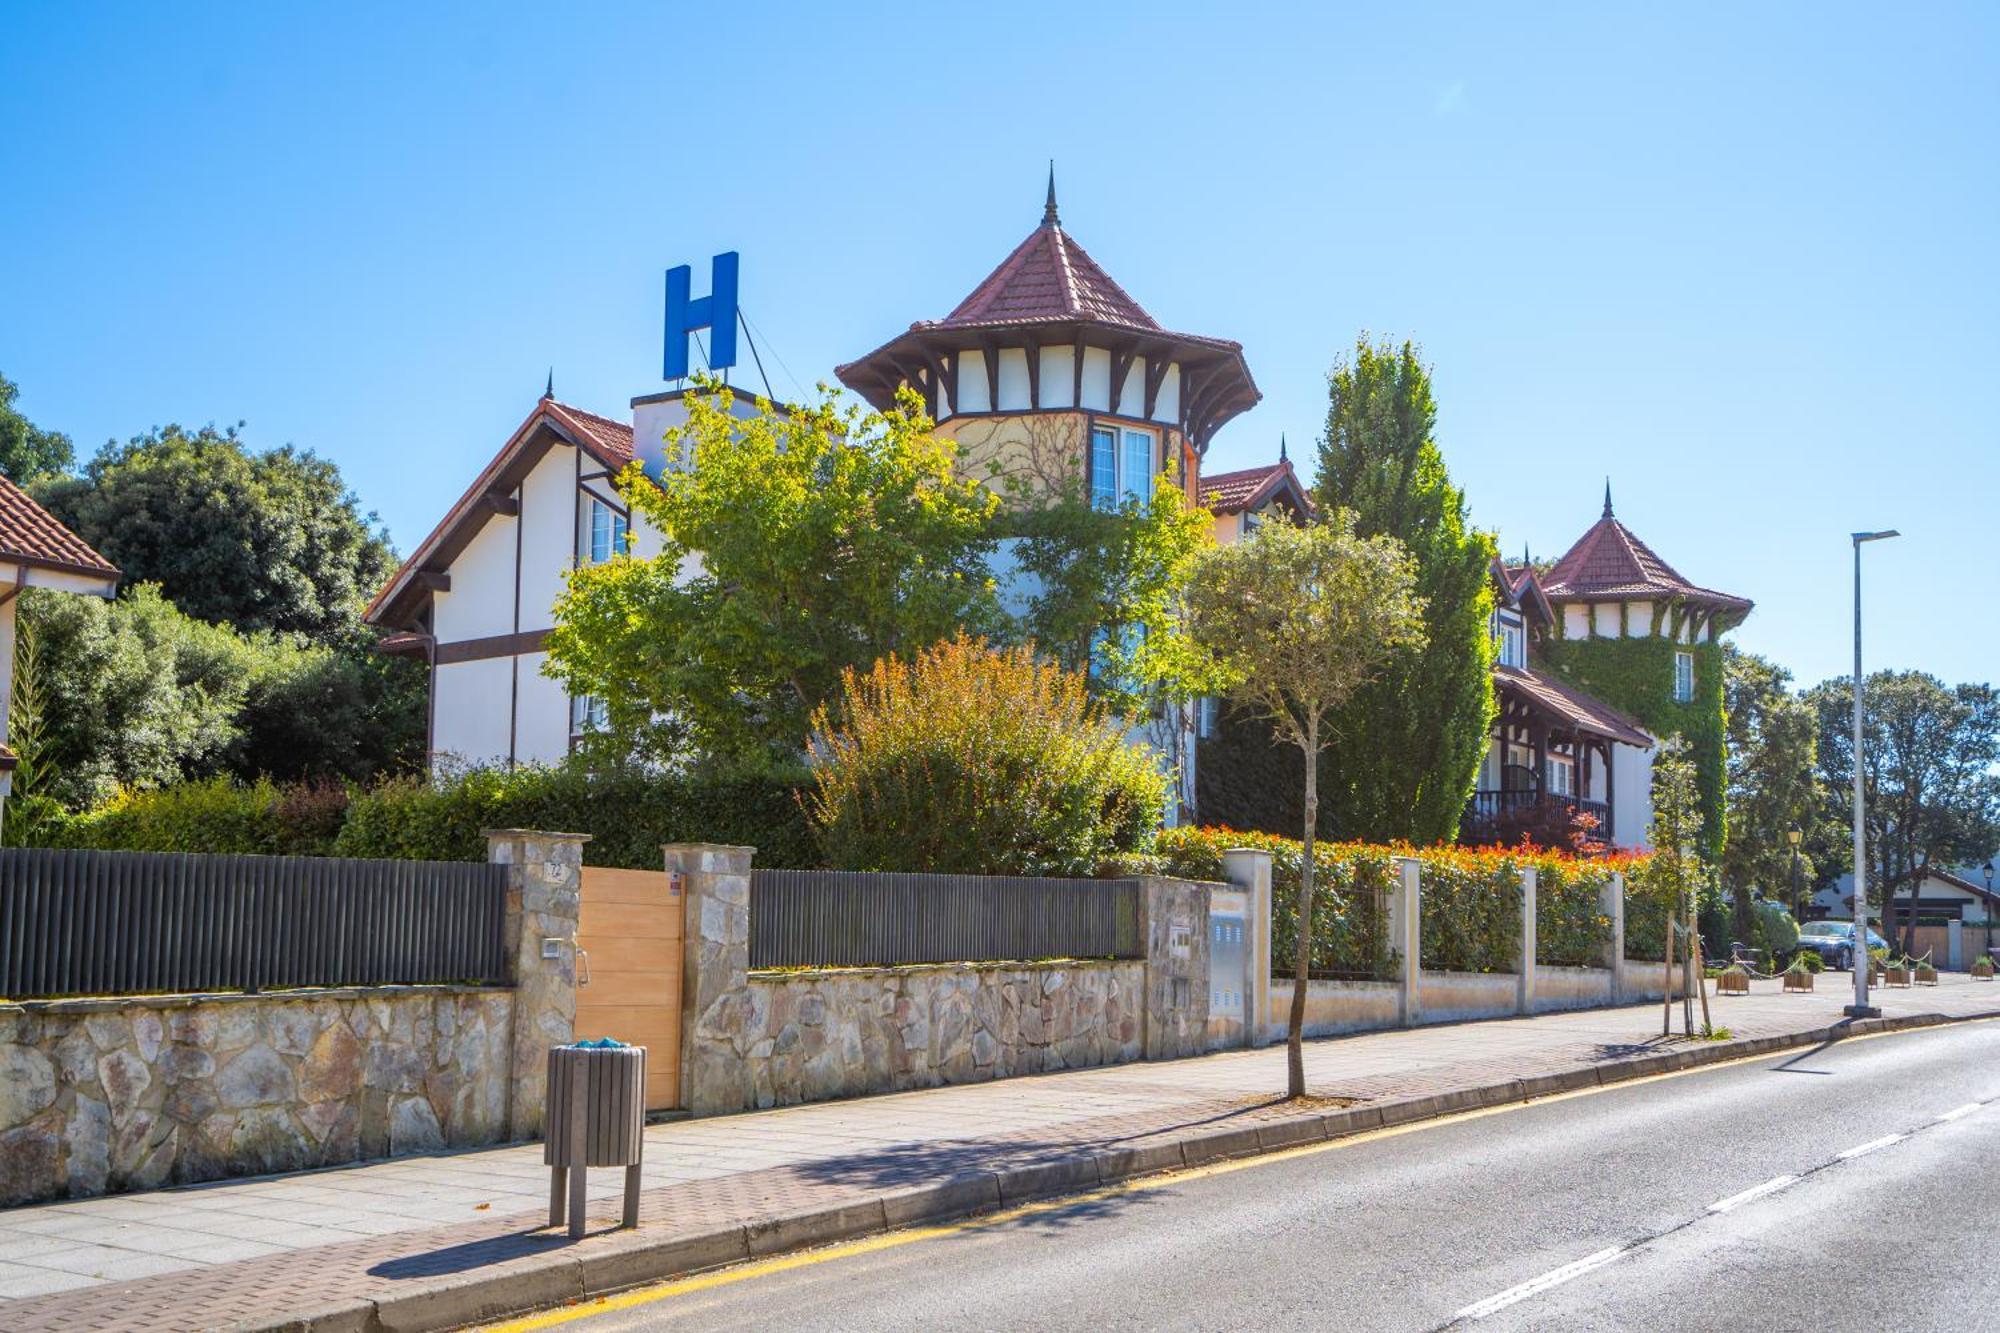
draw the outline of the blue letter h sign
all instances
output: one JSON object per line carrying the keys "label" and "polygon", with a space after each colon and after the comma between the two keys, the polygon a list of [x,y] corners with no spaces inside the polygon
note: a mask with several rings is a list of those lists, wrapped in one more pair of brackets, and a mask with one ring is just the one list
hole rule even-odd
{"label": "blue letter h sign", "polygon": [[689,341],[692,332],[706,328],[712,331],[707,359],[709,370],[722,370],[736,364],[736,346],[738,253],[732,251],[713,256],[711,268],[711,295],[695,300],[691,298],[691,268],[685,264],[666,271],[664,379],[673,380],[685,379],[690,374]]}

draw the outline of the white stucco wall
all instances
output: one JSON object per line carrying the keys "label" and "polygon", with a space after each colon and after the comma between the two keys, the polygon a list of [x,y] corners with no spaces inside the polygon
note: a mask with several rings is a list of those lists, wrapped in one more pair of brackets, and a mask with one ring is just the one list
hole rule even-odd
{"label": "white stucco wall", "polygon": [[453,756],[472,763],[505,762],[508,753],[514,662],[509,656],[438,666],[434,676],[432,751],[437,755]]}
{"label": "white stucco wall", "polygon": [[1589,623],[1588,607],[1578,604],[1569,604],[1562,607],[1564,634],[1566,638],[1581,639],[1589,636]]}
{"label": "white stucco wall", "polygon": [[495,516],[489,520],[449,567],[450,590],[433,593],[433,632],[441,644],[513,633],[515,540],[513,520]]}

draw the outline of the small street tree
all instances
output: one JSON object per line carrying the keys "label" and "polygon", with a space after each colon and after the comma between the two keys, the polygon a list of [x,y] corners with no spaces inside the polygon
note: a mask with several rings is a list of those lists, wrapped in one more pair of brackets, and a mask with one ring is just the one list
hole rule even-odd
{"label": "small street tree", "polygon": [[808,406],[736,415],[729,390],[709,382],[687,397],[688,421],[667,436],[667,467],[654,479],[636,463],[618,480],[621,491],[664,537],[661,552],[578,568],[557,604],[546,670],[576,694],[605,701],[609,736],[643,755],[672,761],[697,752],[754,767],[803,758],[812,711],[834,695],[846,669],[865,671],[890,654],[909,655],[965,628],[984,633],[999,616],[988,563],[996,498],[979,483],[956,474],[951,445],[935,437],[913,394],[885,414],[844,407],[830,390]]}
{"label": "small street tree", "polygon": [[[1689,952],[1683,956],[1692,962],[1701,892],[1711,871],[1703,855],[1701,837],[1703,822],[1696,770],[1687,741],[1677,734],[1663,742],[1653,761],[1651,795],[1653,809],[1650,837],[1655,853],[1650,870],[1657,888],[1670,896],[1672,907],[1668,914],[1666,1009],[1670,1021],[1672,994],[1673,935],[1678,928]],[[1704,1031],[1708,1030],[1706,990],[1700,969],[1692,966],[1686,970],[1702,988]]]}
{"label": "small street tree", "polygon": [[[1352,514],[1341,511],[1314,525],[1267,524],[1249,539],[1207,553],[1188,593],[1188,619],[1194,637],[1212,657],[1233,701],[1270,724],[1275,738],[1301,750],[1305,776],[1303,851],[1297,920],[1313,921],[1315,825],[1317,821],[1318,759],[1333,738],[1328,719],[1398,653],[1422,645],[1424,604],[1416,592],[1416,571],[1407,550],[1391,537],[1357,537]],[[1288,1038],[1288,1091],[1293,1098],[1305,1094],[1302,1040],[1312,932],[1298,931]]]}

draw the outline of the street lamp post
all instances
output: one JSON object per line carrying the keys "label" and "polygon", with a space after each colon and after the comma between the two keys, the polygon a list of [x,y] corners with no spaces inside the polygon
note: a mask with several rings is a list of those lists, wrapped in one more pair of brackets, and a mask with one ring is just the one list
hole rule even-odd
{"label": "street lamp post", "polygon": [[1866,888],[1866,865],[1864,777],[1861,547],[1866,543],[1900,536],[1896,530],[1852,534],[1854,557],[1854,666],[1852,690],[1853,833],[1854,937],[1853,961],[1854,1002],[1843,1010],[1851,1018],[1879,1017],[1880,1011],[1869,1004],[1869,977],[1872,961],[1868,947],[1868,910]]}

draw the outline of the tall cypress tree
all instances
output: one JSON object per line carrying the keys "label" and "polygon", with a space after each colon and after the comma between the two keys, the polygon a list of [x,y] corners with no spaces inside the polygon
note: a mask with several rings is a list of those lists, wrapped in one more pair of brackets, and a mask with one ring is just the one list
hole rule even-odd
{"label": "tall cypress tree", "polygon": [[1339,741],[1327,754],[1321,773],[1321,824],[1332,836],[1372,840],[1404,839],[1422,845],[1453,839],[1476,780],[1494,717],[1491,564],[1496,553],[1493,537],[1468,526],[1463,492],[1452,485],[1434,434],[1436,411],[1429,372],[1412,344],[1372,343],[1359,337],[1352,361],[1336,365],[1329,377],[1329,407],[1314,491],[1320,510],[1352,509],[1361,536],[1392,535],[1410,548],[1418,567],[1417,592],[1425,598],[1426,649],[1397,659],[1352,697],[1333,723]]}

